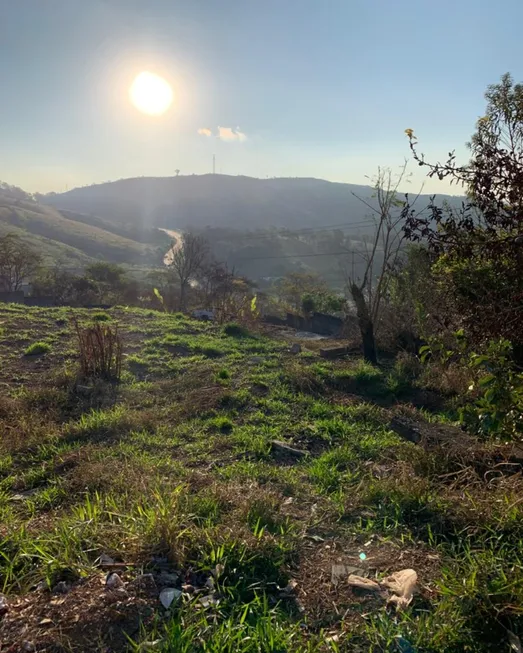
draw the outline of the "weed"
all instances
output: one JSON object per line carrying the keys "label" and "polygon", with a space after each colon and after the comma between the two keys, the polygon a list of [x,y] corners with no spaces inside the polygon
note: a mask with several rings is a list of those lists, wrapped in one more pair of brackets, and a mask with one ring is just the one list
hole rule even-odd
{"label": "weed", "polygon": [[122,360],[122,344],[117,327],[113,328],[99,324],[92,327],[82,328],[77,321],[75,325],[78,338],[81,376],[86,379],[95,378],[100,378],[110,381],[119,379],[121,374]]}
{"label": "weed", "polygon": [[41,341],[34,343],[27,347],[24,353],[25,356],[30,356],[39,355],[47,353],[51,351],[51,347],[48,343]]}
{"label": "weed", "polygon": [[208,421],[208,423],[211,427],[216,429],[224,433],[227,433],[232,431],[234,427],[233,421],[227,417],[223,416],[219,416]]}

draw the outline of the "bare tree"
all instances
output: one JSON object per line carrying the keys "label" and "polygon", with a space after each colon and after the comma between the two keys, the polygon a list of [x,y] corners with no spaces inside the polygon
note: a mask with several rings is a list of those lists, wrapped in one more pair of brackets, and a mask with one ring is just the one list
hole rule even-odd
{"label": "bare tree", "polygon": [[[351,257],[344,262],[345,273],[348,289],[356,307],[359,326],[362,338],[364,359],[373,364],[377,364],[377,357],[375,341],[375,332],[378,324],[382,301],[387,292],[390,276],[389,272],[395,268],[399,258],[404,234],[402,227],[404,220],[402,212],[405,202],[398,198],[398,189],[402,182],[406,180],[407,161],[398,174],[394,176],[390,169],[379,169],[374,182],[375,191],[373,204],[355,194],[354,195],[371,210],[375,223],[375,232],[371,239],[366,241],[362,251],[350,251]],[[354,256],[359,256],[363,261],[363,270],[356,274]]]}
{"label": "bare tree", "polygon": [[182,245],[173,254],[169,267],[172,272],[179,283],[180,288],[179,303],[180,310],[184,311],[186,307],[186,297],[190,282],[201,270],[209,255],[209,244],[203,236],[195,234],[189,232],[184,235]]}
{"label": "bare tree", "polygon": [[23,282],[29,280],[35,273],[40,263],[41,256],[31,248],[15,234],[8,234],[0,238],[0,288],[4,291],[11,292],[20,290]]}

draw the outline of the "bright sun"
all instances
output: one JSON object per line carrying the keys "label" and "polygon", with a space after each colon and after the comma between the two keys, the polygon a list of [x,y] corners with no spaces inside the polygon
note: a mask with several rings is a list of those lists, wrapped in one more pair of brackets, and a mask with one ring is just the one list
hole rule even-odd
{"label": "bright sun", "polygon": [[147,72],[141,72],[134,80],[129,90],[130,99],[137,109],[149,115],[160,115],[166,112],[173,100],[173,92],[171,87],[167,81],[161,77],[153,73]]}

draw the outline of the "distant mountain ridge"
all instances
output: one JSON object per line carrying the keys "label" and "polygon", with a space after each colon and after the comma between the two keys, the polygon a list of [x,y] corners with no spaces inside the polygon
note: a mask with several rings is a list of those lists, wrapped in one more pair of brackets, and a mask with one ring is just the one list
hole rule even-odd
{"label": "distant mountain ridge", "polygon": [[[262,179],[249,177],[206,174],[174,177],[145,177],[125,179],[74,189],[64,193],[41,196],[40,200],[58,209],[100,216],[105,221],[140,230],[160,227],[185,229],[190,228],[223,227],[247,230],[274,227],[292,229],[314,228],[336,224],[354,224],[364,222],[369,218],[370,211],[354,194],[369,202],[375,190],[370,186],[339,183],[311,178],[284,178]],[[451,205],[459,205],[463,199],[458,197],[441,195],[439,201],[447,200]],[[418,198],[419,207],[428,204],[429,195],[423,195]]]}

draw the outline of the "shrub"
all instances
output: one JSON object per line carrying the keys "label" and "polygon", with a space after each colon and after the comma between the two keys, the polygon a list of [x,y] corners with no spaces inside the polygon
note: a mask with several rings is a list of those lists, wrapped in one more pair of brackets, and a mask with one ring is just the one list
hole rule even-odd
{"label": "shrub", "polygon": [[121,375],[122,359],[122,344],[117,325],[113,328],[98,323],[91,327],[83,328],[76,322],[76,328],[79,344],[80,370],[83,378],[101,378],[107,380],[119,380]]}
{"label": "shrub", "polygon": [[107,313],[101,312],[97,312],[92,315],[92,320],[96,322],[108,321],[112,319],[111,318]]}
{"label": "shrub", "polygon": [[28,346],[24,353],[25,356],[30,356],[43,354],[48,353],[51,349],[50,345],[47,343],[39,341]]}
{"label": "shrub", "polygon": [[215,418],[210,421],[211,426],[224,433],[232,431],[234,425],[231,419],[221,416]]}
{"label": "shrub", "polygon": [[229,323],[223,326],[223,330],[224,334],[230,337],[241,338],[250,337],[250,333],[245,327],[240,325],[236,323]]}
{"label": "shrub", "polygon": [[226,380],[230,379],[231,376],[230,371],[224,368],[219,371],[217,377],[221,380]]}

